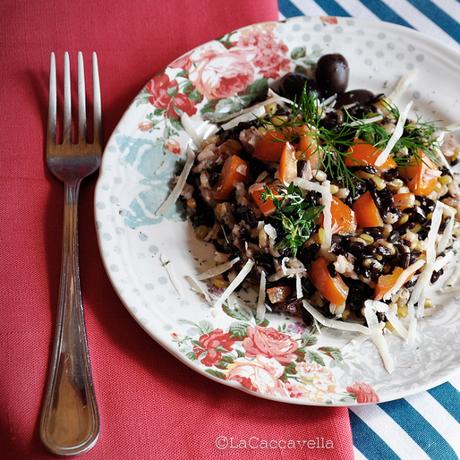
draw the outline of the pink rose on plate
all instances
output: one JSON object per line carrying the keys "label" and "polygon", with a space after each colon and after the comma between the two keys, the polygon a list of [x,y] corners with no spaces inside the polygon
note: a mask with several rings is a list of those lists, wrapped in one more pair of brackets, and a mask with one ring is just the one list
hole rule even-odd
{"label": "pink rose on plate", "polygon": [[278,361],[274,359],[270,359],[263,356],[258,356],[255,360],[249,361],[236,361],[228,367],[229,371],[227,375],[227,380],[237,382],[246,388],[250,390],[269,395],[284,396],[289,396],[285,388],[283,383],[280,379],[284,371],[284,367],[280,365]]}
{"label": "pink rose on plate", "polygon": [[243,49],[247,47],[255,47],[257,50],[256,56],[252,62],[263,76],[267,78],[277,78],[283,73],[289,71],[291,62],[286,56],[288,48],[284,43],[278,40],[272,30],[257,27],[249,29],[241,34],[236,46]]}
{"label": "pink rose on plate", "polygon": [[148,98],[149,102],[155,107],[160,109],[164,109],[167,117],[172,118],[179,119],[182,112],[184,112],[191,116],[196,113],[196,108],[193,102],[184,94],[178,92],[179,88],[178,83],[174,80],[170,80],[167,74],[162,74],[154,77],[146,86],[146,90],[149,95]]}
{"label": "pink rose on plate", "polygon": [[189,52],[181,56],[167,66],[171,68],[176,68],[185,70],[189,70],[192,64],[191,56],[192,54],[193,53]]}
{"label": "pink rose on plate", "polygon": [[214,42],[202,49],[198,49],[194,58],[195,66],[190,72],[189,76],[190,80],[201,94],[208,99],[218,99],[228,97],[244,90],[254,80],[254,69],[251,64],[251,59],[255,58],[255,50],[252,48],[241,49],[235,48],[228,49],[218,42]]}
{"label": "pink rose on plate", "polygon": [[285,365],[290,363],[296,359],[295,351],[298,349],[298,344],[289,335],[282,333],[271,327],[264,328],[262,327],[256,326],[248,328],[247,336],[243,341],[243,346],[248,357],[263,356],[276,359],[280,363]]}
{"label": "pink rose on plate", "polygon": [[346,390],[356,398],[356,402],[361,403],[375,403],[379,402],[379,398],[376,392],[372,388],[371,386],[365,383],[357,383],[347,387]]}
{"label": "pink rose on plate", "polygon": [[218,363],[222,357],[222,351],[231,351],[235,340],[231,338],[229,333],[225,333],[220,329],[216,329],[211,332],[200,336],[199,341],[199,346],[195,345],[193,350],[197,358],[198,359],[203,353],[205,354],[201,361],[206,366],[210,367]]}

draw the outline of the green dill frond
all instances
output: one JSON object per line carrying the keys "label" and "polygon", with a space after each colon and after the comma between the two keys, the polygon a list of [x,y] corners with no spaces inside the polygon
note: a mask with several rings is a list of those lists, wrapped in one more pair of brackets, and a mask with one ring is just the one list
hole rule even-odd
{"label": "green dill frond", "polygon": [[272,200],[276,208],[274,218],[280,221],[283,229],[282,240],[278,243],[278,247],[282,249],[288,249],[295,258],[298,251],[310,237],[316,223],[316,220],[323,210],[323,206],[312,206],[306,199],[301,189],[293,184],[291,184],[287,187],[281,186],[276,194],[268,187],[266,186],[261,196],[263,201]]}

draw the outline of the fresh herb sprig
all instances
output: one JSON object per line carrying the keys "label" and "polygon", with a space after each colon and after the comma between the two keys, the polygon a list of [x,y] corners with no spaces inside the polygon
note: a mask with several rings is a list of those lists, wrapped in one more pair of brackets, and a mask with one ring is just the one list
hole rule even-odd
{"label": "fresh herb sprig", "polygon": [[312,206],[305,198],[300,188],[291,183],[288,187],[280,187],[275,194],[270,188],[266,186],[261,196],[263,201],[272,200],[276,208],[274,218],[280,221],[283,229],[283,236],[278,246],[282,249],[288,249],[295,258],[299,250],[310,237],[316,223],[316,220],[323,210],[324,206]]}

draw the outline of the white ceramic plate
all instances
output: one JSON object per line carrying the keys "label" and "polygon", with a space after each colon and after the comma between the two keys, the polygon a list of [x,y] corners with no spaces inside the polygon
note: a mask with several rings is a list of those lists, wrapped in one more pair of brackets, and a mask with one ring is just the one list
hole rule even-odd
{"label": "white ceramic plate", "polygon": [[[341,52],[349,61],[351,72],[349,89],[366,88],[378,93],[390,89],[400,77],[415,69],[413,82],[397,102],[403,106],[412,98],[415,110],[428,119],[447,124],[459,120],[460,108],[458,82],[460,55],[432,39],[406,28],[383,23],[366,23],[346,18],[321,18],[301,17],[278,23],[264,23],[244,28],[201,46],[181,57],[152,79],[135,99],[116,128],[105,150],[95,201],[98,237],[105,266],[115,289],[129,311],[144,329],[172,355],[207,377],[262,397],[290,403],[310,405],[352,405],[400,398],[444,382],[460,367],[460,308],[453,298],[443,297],[433,315],[420,321],[416,346],[409,346],[393,335],[388,340],[397,368],[391,375],[384,370],[380,357],[370,340],[357,347],[346,345],[354,335],[323,329],[321,334],[303,329],[303,325],[292,318],[273,313],[264,324],[257,324],[251,311],[246,309],[213,309],[189,288],[183,276],[205,269],[199,263],[211,250],[195,239],[190,224],[182,219],[179,209],[173,209],[162,218],[153,214],[169,193],[169,182],[185,156],[187,137],[177,115],[185,110],[200,127],[206,114],[215,116],[237,110],[250,103],[270,78],[276,78],[329,52]],[[174,276],[182,294],[178,295],[170,276]]]}

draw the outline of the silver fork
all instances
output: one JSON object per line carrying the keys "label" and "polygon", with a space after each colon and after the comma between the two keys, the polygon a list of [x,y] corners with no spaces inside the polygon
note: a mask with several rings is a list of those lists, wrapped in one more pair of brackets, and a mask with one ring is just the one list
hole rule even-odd
{"label": "silver fork", "polygon": [[77,225],[78,197],[80,184],[83,179],[99,168],[102,150],[101,105],[98,67],[96,53],[92,57],[94,116],[94,139],[92,145],[86,141],[86,111],[84,70],[82,53],[78,52],[78,143],[72,144],[70,64],[69,56],[66,51],[64,59],[64,114],[62,143],[58,145],[56,135],[56,109],[57,103],[55,54],[51,53],[48,120],[46,150],[47,165],[50,171],[64,183],[65,198],[61,271],[58,311],[51,365],[41,417],[40,434],[42,440],[49,450],[58,455],[75,455],[91,449],[96,443],[99,433],[100,422],[91,373],[80,286]]}

